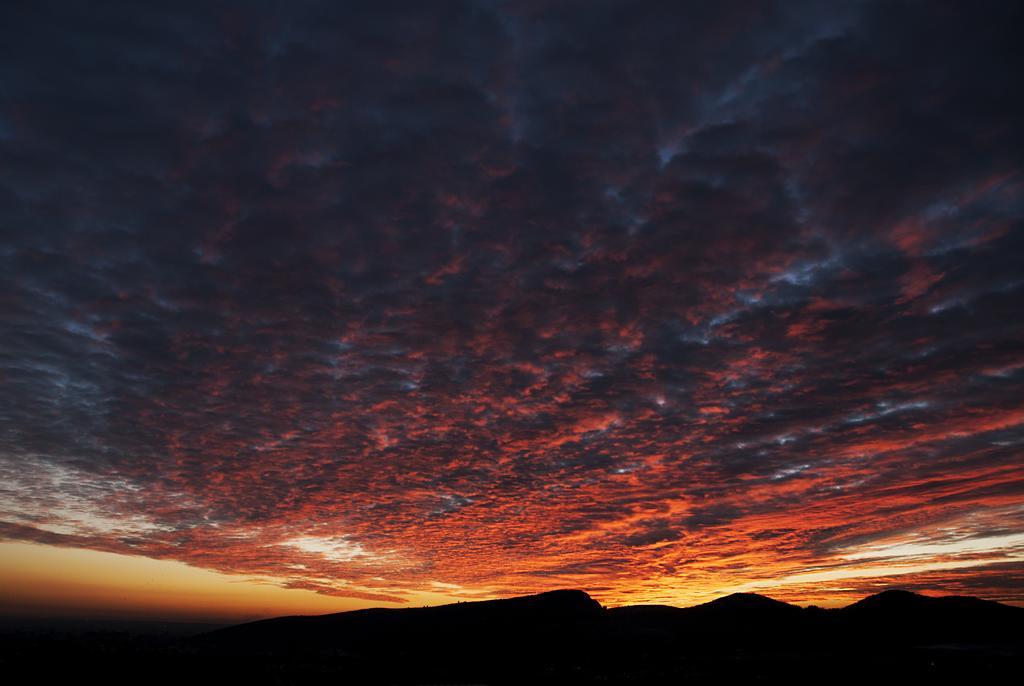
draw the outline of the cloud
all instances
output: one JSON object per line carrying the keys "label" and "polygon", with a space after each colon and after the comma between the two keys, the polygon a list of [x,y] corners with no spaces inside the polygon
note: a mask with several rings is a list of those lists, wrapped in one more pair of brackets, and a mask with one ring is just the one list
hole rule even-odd
{"label": "cloud", "polygon": [[[960,7],[895,3],[720,3],[681,10],[676,3],[455,3],[272,7],[111,4],[85,10],[41,3],[11,11],[0,32],[10,57],[0,69],[0,427],[0,512],[4,536],[179,560],[217,570],[278,578],[294,587],[392,600],[439,583],[506,594],[564,584],[598,588],[603,602],[695,599],[727,587],[810,574],[856,555],[954,519],[967,528],[1024,501],[1019,451],[1023,440],[1022,213],[1020,56],[1012,30],[1021,9],[999,2]],[[975,586],[1003,599],[1023,601],[1020,584],[991,575],[1002,558],[949,565],[942,542],[900,578],[934,588]],[[844,583],[867,589],[877,581],[845,566]]]}

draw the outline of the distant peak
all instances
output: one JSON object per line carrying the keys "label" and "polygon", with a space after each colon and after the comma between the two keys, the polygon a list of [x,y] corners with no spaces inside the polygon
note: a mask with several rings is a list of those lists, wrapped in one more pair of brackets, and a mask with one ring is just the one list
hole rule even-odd
{"label": "distant peak", "polygon": [[898,598],[925,597],[920,594],[910,591],[902,589],[889,589],[868,597],[883,598]]}
{"label": "distant peak", "polygon": [[577,609],[582,608],[586,609],[601,608],[601,605],[585,592],[577,589],[561,589],[544,592],[538,594],[509,599],[509,600],[529,603],[551,608]]}
{"label": "distant peak", "polygon": [[751,593],[734,593],[716,599],[705,604],[706,606],[724,608],[736,608],[740,609],[747,608],[753,609],[762,608],[792,607],[788,604],[759,594]]}
{"label": "distant peak", "polygon": [[890,589],[866,597],[852,604],[850,607],[885,607],[902,606],[910,604],[918,604],[932,599],[929,597],[909,591],[900,589]]}
{"label": "distant peak", "polygon": [[587,592],[577,589],[558,589],[535,594],[539,597],[562,598],[574,598],[578,600],[582,600],[591,601],[592,599]]}

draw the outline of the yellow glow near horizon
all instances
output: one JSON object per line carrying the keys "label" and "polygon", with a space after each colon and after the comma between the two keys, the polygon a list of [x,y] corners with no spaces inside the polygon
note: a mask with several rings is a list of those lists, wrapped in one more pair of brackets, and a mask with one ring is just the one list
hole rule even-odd
{"label": "yellow glow near horizon", "polygon": [[11,615],[178,619],[186,620],[237,621],[290,614],[318,614],[381,606],[404,607],[453,601],[447,595],[430,593],[413,594],[407,604],[329,596],[307,590],[283,588],[272,580],[224,574],[173,561],[32,543],[0,542],[0,613]]}
{"label": "yellow glow near horizon", "polygon": [[[333,596],[309,590],[284,588],[282,579],[226,574],[175,561],[27,542],[0,542],[0,615],[16,616],[178,620],[230,623],[283,615],[332,613],[371,607],[413,607],[492,598],[502,594],[435,581],[429,586],[437,590],[399,591],[407,603]],[[935,559],[927,555],[881,560],[868,556],[861,564],[796,572],[769,579],[750,579],[739,583],[717,585],[712,589],[673,592],[664,586],[646,590],[654,595],[646,598],[641,588],[634,602],[660,602],[683,606],[701,603],[732,592],[758,592],[802,605],[812,601],[823,606],[840,606],[857,599],[835,589],[835,582],[862,582],[873,579],[961,569],[1022,559],[1013,545],[1009,550],[993,550],[990,557],[979,559],[976,554],[967,559]],[[949,546],[909,546],[900,542],[867,548],[874,552],[949,552]],[[994,538],[1001,543],[1020,544],[1017,536]],[[977,546],[966,545],[967,550],[974,552]],[[843,557],[863,557],[856,552]],[[861,596],[873,590],[866,586]]]}

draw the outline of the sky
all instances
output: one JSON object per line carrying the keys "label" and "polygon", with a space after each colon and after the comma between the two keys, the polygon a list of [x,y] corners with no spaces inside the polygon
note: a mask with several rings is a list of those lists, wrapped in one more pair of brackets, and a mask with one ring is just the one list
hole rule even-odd
{"label": "sky", "polygon": [[842,605],[886,587],[1024,603],[1024,113],[1020,2],[230,2],[4,2],[0,27],[0,613],[232,618],[430,604],[580,587],[606,605],[701,602],[736,590],[805,604]]}

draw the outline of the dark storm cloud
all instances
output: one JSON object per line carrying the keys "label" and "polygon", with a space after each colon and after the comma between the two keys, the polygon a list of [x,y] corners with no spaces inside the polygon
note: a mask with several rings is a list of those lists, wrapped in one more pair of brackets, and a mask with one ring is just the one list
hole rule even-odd
{"label": "dark storm cloud", "polygon": [[[176,558],[216,569],[282,576],[297,588],[391,600],[433,580],[507,591],[587,578],[610,599],[665,597],[664,587],[700,588],[850,561],[843,552],[945,523],[968,528],[995,513],[1021,531],[1024,346],[1019,314],[1023,276],[1020,58],[1013,29],[1022,19],[1016,3],[365,3],[85,4],[9,3],[0,24],[0,465],[3,536]],[[980,564],[977,586],[1000,588]],[[1020,557],[1016,539],[992,554]],[[1018,582],[997,592],[1020,600]]]}

